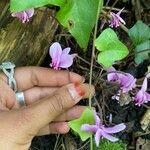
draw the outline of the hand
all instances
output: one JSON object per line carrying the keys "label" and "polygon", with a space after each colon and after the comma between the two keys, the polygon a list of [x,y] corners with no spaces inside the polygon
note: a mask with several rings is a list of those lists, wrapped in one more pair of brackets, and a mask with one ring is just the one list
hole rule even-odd
{"label": "hand", "polygon": [[4,74],[0,74],[0,140],[0,150],[27,150],[30,146],[32,140],[34,136],[39,135],[51,134],[58,133],[63,134],[69,132],[69,126],[67,125],[67,121],[80,117],[81,114],[85,108],[84,106],[75,105],[82,99],[89,97],[89,93],[94,94],[94,89],[92,86],[91,92],[88,84],[84,84],[84,79],[79,75],[71,72],[65,71],[57,71],[45,68],[39,67],[24,67],[15,69],[15,78],[17,83],[18,91],[23,91],[25,96],[25,101],[27,106],[20,108],[20,107],[16,100],[14,91],[8,86],[6,78]]}

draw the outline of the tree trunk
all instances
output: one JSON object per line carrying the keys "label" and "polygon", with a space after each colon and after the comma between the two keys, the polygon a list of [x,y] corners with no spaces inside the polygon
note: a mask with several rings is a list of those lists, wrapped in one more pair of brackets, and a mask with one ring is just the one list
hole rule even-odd
{"label": "tree trunk", "polygon": [[7,4],[5,0],[1,0],[0,3],[0,63],[1,63],[5,61],[10,61],[14,63],[18,66],[33,65],[40,65],[48,52],[48,47],[49,47],[54,35],[58,25],[56,21],[52,16],[53,16],[55,12],[51,10],[46,8],[40,9],[36,9],[34,16],[31,18],[30,22],[24,24],[22,23],[16,18],[11,17],[11,15],[8,9],[9,9],[9,5]]}

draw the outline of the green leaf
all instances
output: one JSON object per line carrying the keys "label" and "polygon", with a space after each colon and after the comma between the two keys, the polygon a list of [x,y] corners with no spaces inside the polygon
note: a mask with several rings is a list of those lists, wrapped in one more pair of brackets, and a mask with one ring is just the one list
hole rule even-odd
{"label": "green leaf", "polygon": [[[68,28],[69,31],[72,35],[77,41],[81,48],[82,48],[86,49],[89,41],[90,35],[94,26],[96,19],[97,11],[99,0],[70,0],[66,2],[57,15],[58,22],[59,21],[64,27]],[[103,5],[103,0],[100,0],[101,4],[101,10]]]}
{"label": "green leaf", "polygon": [[85,124],[94,124],[95,122],[93,110],[89,109],[91,108],[86,108],[84,112],[82,114],[80,118],[75,120],[70,121],[69,124],[70,128],[78,134],[79,134],[80,137],[82,141],[84,141],[88,139],[92,134],[91,132],[83,131],[80,130],[82,125]]}
{"label": "green leaf", "polygon": [[136,64],[138,64],[142,63],[145,59],[149,59],[150,55],[149,56],[150,52],[150,40],[147,41],[136,46],[135,51],[136,55],[135,53],[135,60]]}
{"label": "green leaf", "polygon": [[34,8],[41,7],[45,5],[52,4],[50,5],[62,6],[64,4],[65,0],[11,0],[10,4],[10,8],[11,12],[18,12],[29,9],[30,8]]}
{"label": "green leaf", "polygon": [[137,21],[135,25],[130,29],[129,29],[128,33],[135,46],[139,45],[140,44],[149,40],[150,38],[150,30],[149,26],[145,24],[141,21]]}
{"label": "green leaf", "polygon": [[142,62],[146,59],[149,59],[149,55],[150,51],[147,50],[150,49],[150,27],[142,22],[143,21],[137,21],[135,25],[130,29],[129,29],[128,33],[135,46],[135,51],[134,49],[135,55],[135,59],[134,59],[136,63],[136,64],[140,64]]}
{"label": "green leaf", "polygon": [[129,51],[128,53],[128,48],[119,40],[116,34],[111,28],[106,28],[108,29],[105,29],[95,41],[95,45],[96,47],[100,52],[98,55],[98,63],[102,64],[105,68],[107,68],[111,67],[114,62],[120,60],[124,58],[128,55]]}

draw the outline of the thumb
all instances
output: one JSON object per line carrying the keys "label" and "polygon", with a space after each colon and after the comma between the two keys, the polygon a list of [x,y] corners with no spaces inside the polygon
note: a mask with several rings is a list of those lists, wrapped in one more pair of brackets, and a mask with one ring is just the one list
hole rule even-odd
{"label": "thumb", "polygon": [[81,100],[81,99],[89,97],[91,91],[91,95],[95,94],[94,93],[94,87],[90,88],[88,84],[74,83],[76,84],[69,84],[57,90],[52,96],[45,99],[41,100],[37,103],[28,107],[23,109],[23,111],[26,113],[22,116],[25,116],[28,121],[27,126],[28,124],[28,132],[29,130],[32,134],[37,132],[43,127],[53,121],[56,117],[64,112],[73,106]]}

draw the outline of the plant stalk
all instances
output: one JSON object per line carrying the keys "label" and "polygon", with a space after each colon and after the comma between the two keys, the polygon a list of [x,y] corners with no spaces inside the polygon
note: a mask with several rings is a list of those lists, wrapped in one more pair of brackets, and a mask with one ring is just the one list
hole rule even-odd
{"label": "plant stalk", "polygon": [[[97,11],[96,21],[95,24],[94,35],[93,39],[92,52],[91,62],[90,69],[90,75],[89,84],[91,90],[92,83],[93,71],[93,67],[95,55],[95,41],[97,34],[98,24],[99,16],[101,9],[101,3],[104,1],[100,0],[99,1]],[[90,150],[93,150],[93,139],[91,135],[90,140]],[[92,105],[91,101],[92,97],[91,93],[90,91],[89,102],[89,106],[91,109]]]}

